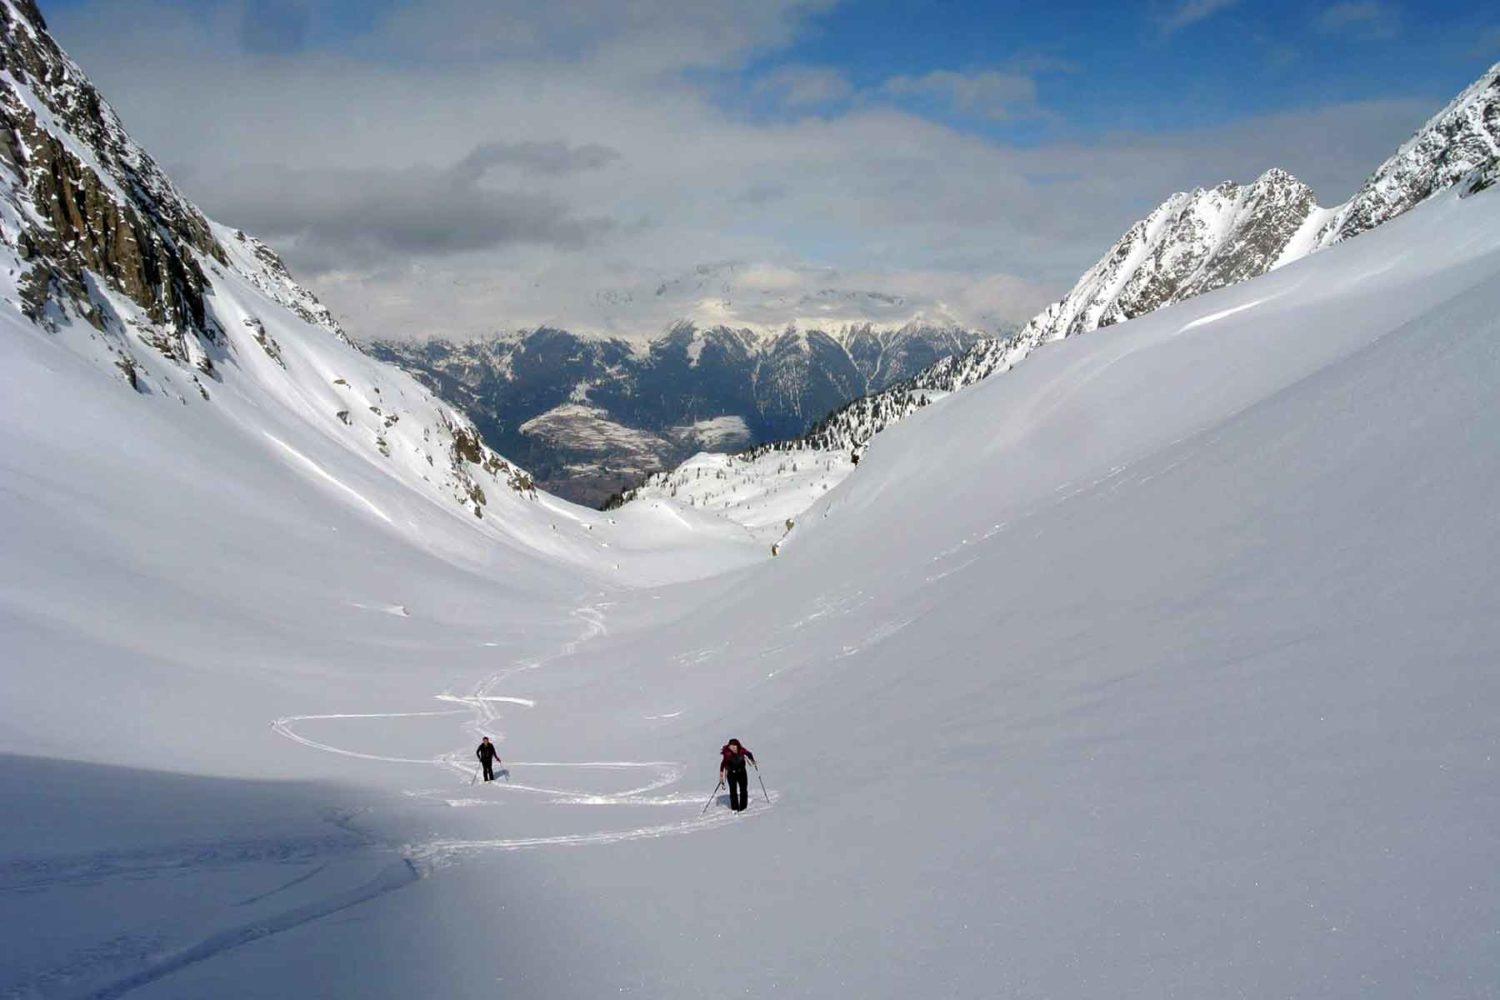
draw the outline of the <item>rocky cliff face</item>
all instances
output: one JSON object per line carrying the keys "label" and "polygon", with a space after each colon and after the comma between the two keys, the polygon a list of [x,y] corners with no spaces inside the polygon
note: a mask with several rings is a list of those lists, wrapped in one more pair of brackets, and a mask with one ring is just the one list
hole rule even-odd
{"label": "rocky cliff face", "polygon": [[205,276],[198,262],[201,256],[226,262],[205,218],[182,197],[149,156],[132,143],[115,114],[81,72],[56,46],[32,0],[13,0],[0,6],[0,68],[7,84],[0,91],[0,167],[8,176],[16,227],[5,234],[26,264],[20,286],[27,316],[46,322],[50,308],[75,313],[100,328],[104,320],[87,287],[92,277],[135,302],[159,328],[156,348],[181,360],[193,353],[186,340],[195,336],[211,342],[218,336],[204,309]]}
{"label": "rocky cliff face", "polygon": [[1227,182],[1213,188],[1175,194],[1141,222],[1137,223],[1083,276],[1070,293],[1028,323],[1021,335],[1040,343],[1128,320],[1175,302],[1264,273],[1280,262],[1299,233],[1319,210],[1311,190],[1286,172],[1274,169],[1245,187]]}
{"label": "rocky cliff face", "polygon": [[53,41],[33,0],[0,0],[0,271],[4,303],[31,321],[30,329],[93,363],[125,390],[143,395],[143,405],[170,401],[189,408],[211,405],[221,387],[275,401],[296,399],[298,414],[316,413],[328,430],[422,490],[434,490],[480,515],[495,490],[532,491],[527,475],[483,446],[467,421],[401,373],[374,362],[352,346],[326,308],[296,283],[271,249],[246,234],[214,224],[183,196],[147,153],[132,141],[120,120],[79,68]]}
{"label": "rocky cliff face", "polygon": [[1435,194],[1449,188],[1471,172],[1500,157],[1500,63],[1496,64],[1422,127],[1370,176],[1351,200],[1339,207],[1319,234],[1318,247],[1327,246],[1366,231],[1406,211]]}
{"label": "rocky cliff face", "polygon": [[1350,201],[1330,209],[1319,208],[1310,189],[1282,170],[1269,171],[1247,188],[1227,183],[1211,189],[1173,195],[1152,214],[1134,226],[1064,297],[1037,316],[1022,330],[1021,340],[1038,344],[1117,323],[1225,285],[1247,280],[1379,225],[1453,185],[1475,169],[1500,156],[1500,67],[1498,63],[1432,118],[1372,174]]}
{"label": "rocky cliff face", "polygon": [[614,493],[702,449],[738,448],[764,441],[797,437],[831,410],[988,339],[972,330],[912,323],[895,329],[865,325],[829,330],[788,330],[770,335],[726,327],[700,327],[684,321],[646,345],[582,337],[551,327],[462,345],[436,340],[415,343],[377,342],[369,347],[377,357],[399,363],[473,417],[487,441],[535,471],[545,488],[580,502],[599,504]]}

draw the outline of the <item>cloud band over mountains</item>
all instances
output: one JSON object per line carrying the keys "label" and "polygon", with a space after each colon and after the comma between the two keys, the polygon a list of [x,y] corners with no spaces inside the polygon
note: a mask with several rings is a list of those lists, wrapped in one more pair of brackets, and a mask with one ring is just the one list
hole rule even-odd
{"label": "cloud band over mountains", "polygon": [[[624,335],[654,333],[676,317],[772,323],[816,302],[900,300],[910,312],[982,326],[1021,321],[1068,285],[1124,227],[1171,192],[1286,167],[1334,202],[1426,116],[1432,97],[1351,97],[1161,125],[1132,118],[1128,80],[1096,88],[1096,67],[1018,45],[984,65],[821,64],[799,46],[842,10],[829,2],[630,3],[576,0],[545,5],[480,0],[203,2],[188,17],[170,0],[59,0],[47,13],[60,39],[113,98],[130,128],[212,216],[268,238],[359,336],[473,335],[545,322]],[[1249,9],[1215,2],[1144,9],[1136,45],[1171,47]],[[705,262],[729,260],[789,283],[786,294],[677,281]],[[1323,12],[1331,23],[1370,25],[1364,5],[1338,4]],[[1102,116],[1054,96],[1069,89],[1120,111]]]}

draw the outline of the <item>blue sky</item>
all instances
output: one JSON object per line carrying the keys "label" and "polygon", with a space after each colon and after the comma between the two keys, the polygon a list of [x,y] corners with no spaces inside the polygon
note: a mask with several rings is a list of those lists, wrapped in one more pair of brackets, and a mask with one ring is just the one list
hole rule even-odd
{"label": "blue sky", "polygon": [[[1172,129],[1341,100],[1427,95],[1436,98],[1453,93],[1500,56],[1500,13],[1481,3],[1410,4],[1373,0],[1325,4],[1270,2],[1147,4],[1105,4],[1060,0],[996,3],[959,0],[935,3],[883,2],[840,5],[813,19],[811,29],[793,47],[768,57],[763,66],[787,62],[837,67],[859,88],[873,88],[895,71],[914,74],[946,69],[964,73],[1025,68],[1031,61],[1054,66],[1037,74],[1040,104],[1061,117],[1054,127],[1084,130]],[[1492,52],[1480,44],[1487,34]]]}
{"label": "blue sky", "polygon": [[[1327,3],[1202,0],[1182,2],[1102,3],[1073,0],[986,2],[982,0],[850,0],[812,5],[793,38],[737,65],[700,71],[718,86],[725,106],[760,114],[783,112],[756,87],[788,66],[837,72],[857,95],[875,93],[893,75],[1008,73],[1032,77],[1047,119],[1015,114],[997,121],[981,109],[958,109],[932,95],[906,97],[901,103],[958,127],[1021,142],[1057,132],[1174,129],[1336,101],[1451,94],[1500,57],[1500,12],[1485,3],[1435,3],[1406,0],[1344,0]],[[241,19],[244,47],[268,53],[337,52],[357,45],[393,11],[422,5],[401,0],[258,0]],[[183,19],[205,19],[221,4],[196,0],[167,0]],[[42,0],[45,11],[65,15],[95,8],[99,0]]]}
{"label": "blue sky", "polygon": [[53,29],[145,143],[210,214],[265,235],[345,318],[375,337],[422,330],[463,335],[542,322],[613,332],[647,332],[679,316],[768,325],[789,320],[812,293],[900,295],[907,311],[989,326],[1019,321],[1068,286],[1133,221],[1176,190],[1252,178],[1273,165],[1292,170],[1330,204],[1344,197],[1421,122],[1500,57],[1500,14],[1489,4],[1362,0],[1289,3],[1242,0],[1150,0],[1132,4],[740,0],[551,0],[41,0]]}

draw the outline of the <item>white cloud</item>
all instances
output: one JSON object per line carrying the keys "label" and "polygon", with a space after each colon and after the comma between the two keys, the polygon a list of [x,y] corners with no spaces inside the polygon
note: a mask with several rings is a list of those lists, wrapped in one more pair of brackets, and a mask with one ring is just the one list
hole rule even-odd
{"label": "white cloud", "polygon": [[855,89],[843,74],[830,68],[801,66],[786,66],[773,71],[755,85],[755,92],[771,96],[784,106],[791,108],[800,108],[826,105],[847,100],[854,96]]}
{"label": "white cloud", "polygon": [[1394,6],[1381,0],[1351,0],[1325,8],[1315,21],[1319,30],[1327,34],[1345,35],[1360,40],[1374,40],[1394,37],[1398,32],[1400,25],[1400,13]]}
{"label": "white cloud", "polygon": [[897,97],[918,97],[935,98],[945,102],[958,112],[997,120],[1036,117],[1042,113],[1037,101],[1037,86],[1033,76],[1024,73],[989,70],[970,74],[941,70],[918,76],[901,75],[887,79],[882,88],[884,93]]}
{"label": "white cloud", "polygon": [[237,167],[224,169],[208,180],[190,172],[187,179],[205,183],[216,209],[240,226],[276,242],[287,241],[294,258],[319,270],[380,260],[395,254],[431,257],[519,244],[571,249],[584,248],[617,228],[617,221],[604,216],[580,217],[554,196],[532,191],[493,187],[485,182],[493,167],[513,164],[524,174],[571,172],[563,160],[596,157],[604,147],[568,147],[560,143],[482,145],[449,167],[299,169],[294,167]]}
{"label": "white cloud", "polygon": [[[386,22],[340,55],[302,49],[272,56],[236,42],[237,7],[215,8],[200,22],[146,0],[102,0],[53,15],[54,27],[140,138],[212,216],[269,236],[291,265],[361,336],[403,336],[435,331],[464,336],[542,323],[623,333],[649,333],[710,301],[744,322],[775,323],[807,312],[899,320],[901,309],[986,325],[1017,321],[1063,290],[1131,223],[1173,191],[1285,166],[1333,201],[1343,197],[1433,109],[1418,101],[1344,105],[1170,135],[1131,134],[1012,147],[923,119],[881,95],[854,95],[831,112],[789,120],[747,120],[723,109],[687,70],[709,57],[739,61],[793,37],[808,7],[792,4],[722,5],[717,39],[684,54],[708,30],[702,18],[674,21],[666,3],[599,15],[627,20],[607,30],[592,22],[570,37],[555,11],[525,20],[532,5],[494,8],[520,21],[493,20],[489,5],[445,0],[453,18],[399,50],[402,32],[419,33],[417,24]],[[1037,104],[1032,74],[1069,68],[1037,60],[984,73],[914,76],[904,86],[987,113],[1030,114]],[[469,32],[490,52],[504,27],[515,52],[503,58],[450,55]],[[835,77],[792,74],[782,94],[842,94]]]}
{"label": "white cloud", "polygon": [[1170,7],[1160,12],[1157,17],[1158,28],[1163,35],[1171,35],[1182,29],[1207,19],[1220,12],[1238,5],[1241,0],[1180,0]]}
{"label": "white cloud", "polygon": [[403,4],[379,26],[368,44],[372,51],[414,52],[444,60],[489,60],[497,58],[549,59],[657,73],[691,67],[723,68],[757,52],[791,43],[806,17],[832,6],[833,0],[757,0],[752,4],[733,0],[696,0],[688,5],[674,0],[547,0],[424,0]]}

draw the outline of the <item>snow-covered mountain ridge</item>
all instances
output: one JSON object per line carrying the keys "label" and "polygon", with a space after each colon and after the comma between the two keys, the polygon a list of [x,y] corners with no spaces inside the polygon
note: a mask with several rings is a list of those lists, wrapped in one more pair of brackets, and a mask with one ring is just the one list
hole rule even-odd
{"label": "snow-covered mountain ridge", "polygon": [[[85,362],[0,312],[0,644],[0,787],[11,821],[0,825],[0,993],[22,997],[495,997],[914,997],[1484,996],[1499,978],[1496,765],[1496,571],[1500,352],[1500,200],[1493,189],[1442,195],[1370,233],[1273,273],[1053,348],[880,434],[857,471],[801,517],[781,553],[685,586],[644,587],[637,562],[613,585],[492,541],[492,521],[409,500],[411,490],[302,430],[293,444],[397,522],[389,525],[338,487],[318,488],[219,420],[186,421],[100,379]],[[719,745],[732,733],[754,748],[767,789],[740,815],[714,795]],[[642,528],[598,517],[569,535],[602,535],[618,553]],[[503,780],[474,781],[478,733],[500,745]],[[851,766],[829,748],[878,747],[876,766]],[[658,524],[701,518],[661,501]],[[123,447],[97,447],[98,427],[118,426]]]}
{"label": "snow-covered mountain ridge", "polygon": [[543,488],[592,505],[701,449],[733,448],[802,435],[823,414],[989,339],[985,334],[955,326],[913,322],[895,326],[848,324],[827,329],[788,327],[771,334],[752,329],[679,322],[647,344],[543,328],[461,344],[440,340],[371,343],[373,355],[401,365],[471,417],[486,441],[534,471]]}
{"label": "snow-covered mountain ridge", "polygon": [[[926,405],[1015,365],[1043,344],[1108,327],[1191,298],[1259,276],[1375,228],[1500,159],[1500,64],[1495,65],[1428,121],[1366,180],[1350,201],[1331,208],[1319,207],[1310,189],[1285,171],[1273,168],[1249,185],[1226,184],[1174,194],[1144,219],[1132,226],[1062,299],[1047,307],[1014,335],[981,342],[883,390],[851,402],[822,419],[800,438],[768,443],[735,455],[699,455],[681,469],[658,473],[621,500],[671,498],[706,509],[723,511],[764,533],[768,497],[775,512],[791,516],[846,476],[874,435]],[[819,467],[825,474],[811,480],[800,470]]]}
{"label": "snow-covered mountain ridge", "polygon": [[1247,188],[1229,183],[1174,195],[1130,230],[1079,281],[1069,293],[1030,321],[1016,338],[1022,343],[1040,343],[1108,326],[1212,290],[1256,276],[1374,228],[1453,184],[1500,154],[1500,66],[1495,65],[1435,115],[1375,171],[1348,202],[1327,209],[1318,206],[1311,190],[1282,170],[1270,170]]}
{"label": "snow-covered mountain ridge", "polygon": [[1352,199],[1333,210],[1333,218],[1318,232],[1317,247],[1326,247],[1376,227],[1467,178],[1475,169],[1485,169],[1500,157],[1500,63],[1495,64],[1424,125],[1368,178]]}
{"label": "snow-covered mountain ridge", "polygon": [[[1500,199],[1491,170],[1323,253],[1115,326],[1107,336],[1073,337],[878,434],[853,474],[802,513],[774,559],[730,521],[663,500],[605,515],[503,488],[473,517],[395,433],[429,424],[427,393],[279,304],[258,286],[248,245],[218,232],[227,263],[202,260],[205,310],[230,342],[209,374],[137,342],[156,328],[138,304],[84,268],[85,304],[141,325],[103,331],[48,307],[52,331],[0,305],[0,929],[0,998],[320,998],[542,1000],[607,997],[990,998],[1436,997],[1490,1000],[1500,976],[1499,619],[1497,615],[1500,483]],[[749,811],[732,813],[718,787],[719,747],[732,733],[757,753]],[[350,389],[395,421],[389,457],[327,411]],[[495,782],[480,782],[474,748],[483,733],[504,758]],[[145,370],[134,392],[115,363],[123,346]]]}
{"label": "snow-covered mountain ridge", "polygon": [[0,254],[6,274],[4,300],[57,347],[78,354],[149,406],[181,406],[180,420],[201,421],[225,391],[285,403],[317,430],[412,487],[448,504],[461,504],[478,517],[500,496],[531,497],[534,489],[528,474],[487,448],[467,419],[402,374],[365,356],[352,345],[324,305],[294,281],[274,252],[254,238],[211,222],[180,193],[147,153],[131,140],[117,116],[79,69],[55,44],[32,0],[0,2]]}

